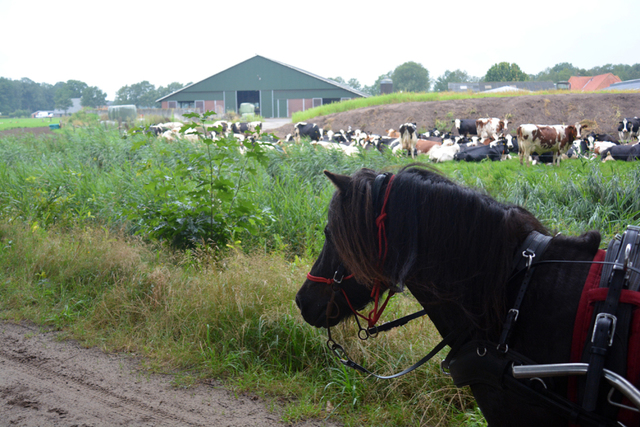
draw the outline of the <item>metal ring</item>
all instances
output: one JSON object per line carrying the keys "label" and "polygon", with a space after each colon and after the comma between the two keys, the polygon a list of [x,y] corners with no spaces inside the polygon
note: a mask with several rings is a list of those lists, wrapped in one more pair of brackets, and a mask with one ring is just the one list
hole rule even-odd
{"label": "metal ring", "polygon": [[479,357],[483,357],[487,354],[487,350],[486,347],[482,347],[482,352],[481,349],[480,351],[481,347],[478,347],[477,350],[477,354]]}
{"label": "metal ring", "polygon": [[[368,331],[367,329],[361,328],[358,332],[358,336],[362,341],[366,341],[371,335]],[[364,333],[364,336],[360,334]]]}

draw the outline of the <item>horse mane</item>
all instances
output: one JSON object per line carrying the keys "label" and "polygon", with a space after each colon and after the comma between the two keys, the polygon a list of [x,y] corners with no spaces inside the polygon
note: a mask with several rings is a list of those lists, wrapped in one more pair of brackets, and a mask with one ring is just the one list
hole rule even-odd
{"label": "horse mane", "polygon": [[371,285],[378,280],[387,286],[406,284],[421,303],[434,300],[451,302],[459,306],[476,325],[486,329],[503,315],[505,308],[505,287],[511,273],[513,257],[518,246],[531,231],[535,230],[548,235],[548,231],[532,214],[522,207],[502,203],[478,191],[455,183],[426,165],[412,164],[401,169],[394,178],[387,206],[386,234],[388,242],[388,254],[384,266],[380,266],[378,233],[373,205],[372,184],[378,173],[369,169],[362,169],[349,178],[344,176],[342,181],[332,199],[329,210],[329,225],[337,251],[345,266],[360,283]]}

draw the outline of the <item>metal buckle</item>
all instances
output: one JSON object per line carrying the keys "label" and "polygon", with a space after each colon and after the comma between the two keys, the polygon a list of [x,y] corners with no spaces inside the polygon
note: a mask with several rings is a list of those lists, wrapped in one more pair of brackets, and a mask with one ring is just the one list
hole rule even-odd
{"label": "metal buckle", "polygon": [[530,249],[525,249],[527,250],[523,251],[522,256],[526,258],[529,258],[526,265],[528,270],[531,266],[534,258],[535,258],[535,252]]}
{"label": "metal buckle", "polygon": [[609,319],[611,322],[609,328],[609,341],[608,346],[612,346],[615,332],[617,323],[617,319],[616,316],[608,313],[599,313],[596,317],[595,321],[592,335],[591,342],[594,342],[597,328],[598,321],[601,319]]}
{"label": "metal buckle", "polygon": [[513,308],[508,311],[509,314],[514,313],[515,315],[514,319],[513,317],[513,322],[517,321],[519,314],[519,310],[514,308]]}

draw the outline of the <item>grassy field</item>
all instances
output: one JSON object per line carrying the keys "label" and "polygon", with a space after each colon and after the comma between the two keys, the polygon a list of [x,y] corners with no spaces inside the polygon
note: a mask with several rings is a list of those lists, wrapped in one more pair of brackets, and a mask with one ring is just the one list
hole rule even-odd
{"label": "grassy field", "polygon": [[46,127],[52,124],[60,123],[60,118],[12,118],[4,117],[0,116],[0,131],[18,128]]}
{"label": "grassy field", "polygon": [[[178,250],[149,237],[142,212],[157,209],[188,209],[179,191],[203,159],[232,159],[239,166],[244,160],[229,150],[182,141],[168,143],[139,134],[123,138],[117,131],[88,126],[68,127],[51,136],[0,136],[0,316],[5,319],[27,319],[59,328],[71,336],[109,351],[129,351],[147,356],[154,371],[177,370],[176,385],[186,386],[203,378],[218,378],[237,391],[249,390],[284,408],[285,421],[332,417],[350,426],[370,425],[383,426],[480,426],[485,425],[468,389],[456,389],[434,362],[398,380],[376,381],[340,367],[326,347],[326,334],[304,323],[293,300],[322,245],[328,202],[334,189],[321,170],[349,173],[363,167],[393,171],[412,160],[366,151],[351,157],[305,144],[267,152],[267,163],[252,165],[243,187],[266,218],[253,233],[238,231],[224,249],[202,244]],[[596,228],[603,233],[603,246],[628,224],[640,224],[640,167],[635,163],[616,162],[564,161],[560,167],[521,167],[516,159],[504,162],[450,163],[435,166],[456,181],[493,195],[497,199],[524,205],[553,230],[569,235]],[[359,342],[353,321],[336,328],[334,339],[345,344],[351,357],[385,375],[399,371],[424,356],[440,338],[427,318],[375,340]],[[415,300],[403,295],[393,298],[384,321],[416,310]],[[200,180],[194,188],[187,191],[202,191]]]}

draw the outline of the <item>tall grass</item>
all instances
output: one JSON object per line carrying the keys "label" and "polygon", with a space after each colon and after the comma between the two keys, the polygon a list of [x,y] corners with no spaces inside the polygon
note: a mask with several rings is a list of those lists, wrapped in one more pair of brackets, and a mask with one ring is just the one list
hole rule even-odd
{"label": "tall grass", "polygon": [[[326,335],[303,321],[292,299],[322,246],[327,205],[334,189],[322,173],[323,169],[349,174],[362,167],[394,171],[412,160],[366,151],[351,157],[305,144],[287,147],[286,153],[271,152],[270,161],[248,184],[272,220],[254,235],[244,235],[221,255],[204,246],[178,253],[133,232],[138,228],[125,219],[131,204],[143,205],[151,199],[138,173],[146,165],[171,165],[202,150],[197,144],[148,140],[142,149],[132,150],[132,144],[144,135],[123,139],[117,131],[89,128],[67,129],[52,137],[3,137],[0,146],[0,315],[9,319],[28,319],[53,325],[86,342],[110,350],[136,351],[147,356],[154,370],[181,372],[175,379],[183,385],[215,376],[238,390],[252,390],[269,400],[284,402],[283,415],[288,422],[311,417],[334,417],[349,425],[483,425],[468,389],[456,389],[435,362],[399,380],[377,381],[343,369],[325,345]],[[507,162],[449,163],[435,166],[454,180],[490,194],[502,201],[524,205],[552,229],[570,235],[594,228],[604,232],[603,244],[627,225],[640,223],[639,166],[635,163],[566,161],[559,167],[521,167],[516,159]],[[428,318],[410,324],[379,339],[359,342],[351,321],[335,329],[334,338],[346,347],[351,357],[383,375],[399,371],[424,356],[439,337]],[[418,309],[411,297],[395,296],[384,319],[394,318]]]}

